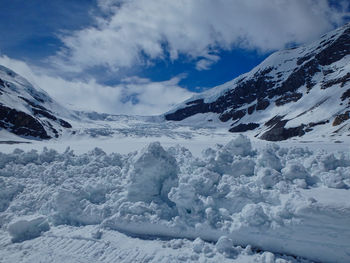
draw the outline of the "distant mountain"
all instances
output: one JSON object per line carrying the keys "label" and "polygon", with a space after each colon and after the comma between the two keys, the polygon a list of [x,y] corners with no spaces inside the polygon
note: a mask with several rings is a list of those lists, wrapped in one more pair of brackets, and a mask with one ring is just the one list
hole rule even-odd
{"label": "distant mountain", "polygon": [[47,93],[32,85],[25,79],[6,67],[0,66],[0,128],[25,138],[40,139],[56,138],[67,132],[71,134],[81,134],[93,136],[109,136],[115,133],[122,134],[142,134],[153,133],[163,127],[168,134],[174,122],[169,122],[170,126],[162,125],[163,120],[174,121],[180,125],[187,125],[199,127],[225,127],[231,132],[246,132],[261,139],[272,141],[279,141],[298,136],[350,136],[350,23],[323,36],[312,44],[274,53],[252,70],[229,82],[193,97],[162,116],[149,117],[112,115],[92,112],[78,112],[69,110],[52,99]]}
{"label": "distant mountain", "polygon": [[74,114],[56,102],[46,93],[36,88],[25,79],[6,67],[0,66],[0,128],[5,129],[17,135],[28,138],[48,139],[60,136],[63,130],[72,128],[71,124],[63,118],[74,115]]}
{"label": "distant mountain", "polygon": [[252,131],[255,136],[265,140],[278,141],[297,136],[302,136],[306,134],[322,136],[330,136],[336,134],[350,135],[350,37],[350,23],[323,36],[317,41],[308,45],[276,52],[251,71],[227,83],[195,96],[165,114],[165,120],[178,121],[189,120],[215,122],[212,116],[222,122],[227,123],[231,132],[239,132]]}

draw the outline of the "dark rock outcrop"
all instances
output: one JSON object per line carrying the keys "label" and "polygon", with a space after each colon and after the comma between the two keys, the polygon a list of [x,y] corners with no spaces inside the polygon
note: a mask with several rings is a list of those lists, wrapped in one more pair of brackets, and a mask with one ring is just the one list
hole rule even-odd
{"label": "dark rock outcrop", "polygon": [[[20,136],[42,139],[49,139],[53,137],[59,137],[65,129],[72,128],[71,124],[60,118],[60,108],[65,112],[70,112],[52,100],[44,91],[37,89],[26,80],[11,70],[0,65],[0,127]],[[56,112],[48,109],[54,109],[58,112]]]}
{"label": "dark rock outcrop", "polygon": [[275,101],[276,106],[281,106],[288,103],[293,102],[295,102],[302,98],[302,94],[300,93],[296,93],[297,92],[293,93],[288,93],[285,95],[281,97]]}
{"label": "dark rock outcrop", "polygon": [[275,117],[268,121],[265,125],[271,128],[260,136],[261,139],[271,141],[280,141],[288,139],[292,137],[305,135],[305,133],[304,129],[305,125],[301,125],[297,127],[287,128],[285,128],[286,123],[287,125],[288,120],[283,120],[283,116],[275,116]]}
{"label": "dark rock outcrop", "polygon": [[43,139],[49,139],[50,137],[41,123],[37,120],[31,116],[23,112],[15,110],[5,106],[0,105],[0,127],[8,130],[19,136],[26,136],[37,137]]}
{"label": "dark rock outcrop", "polygon": [[350,98],[350,88],[348,89],[342,94],[341,99],[343,101],[349,98]]}
{"label": "dark rock outcrop", "polygon": [[18,97],[20,98],[30,105],[32,107],[31,109],[34,115],[37,116],[41,117],[45,117],[60,124],[62,127],[67,128],[72,128],[71,124],[66,121],[62,120],[63,119],[58,118],[51,113],[51,111],[42,106],[35,103],[27,99],[20,96]]}
{"label": "dark rock outcrop", "polygon": [[350,119],[350,111],[346,111],[345,113],[337,115],[334,120],[332,124],[333,126],[337,126]]}
{"label": "dark rock outcrop", "polygon": [[330,80],[327,81],[322,84],[322,88],[325,89],[333,86],[337,84],[340,84],[340,87],[344,87],[345,84],[350,81],[350,73],[347,73],[346,75],[340,78],[338,78]]}
{"label": "dark rock outcrop", "polygon": [[260,126],[259,124],[255,123],[250,123],[246,124],[240,124],[229,129],[229,131],[234,133],[237,132],[243,132],[256,129],[256,128]]}
{"label": "dark rock outcrop", "polygon": [[272,68],[268,68],[255,74],[255,78],[246,81],[242,81],[237,85],[235,89],[226,92],[215,101],[210,103],[205,103],[203,99],[194,100],[186,103],[186,107],[179,109],[174,112],[165,115],[166,120],[180,121],[186,118],[194,115],[198,113],[206,113],[211,112],[219,114],[221,115],[219,117],[221,121],[225,122],[231,119],[236,120],[241,118],[246,114],[247,110],[240,110],[238,111],[234,110],[245,104],[253,103],[257,98],[260,103],[258,108],[261,109],[268,106],[269,102],[263,98],[269,96],[273,96],[267,91],[276,84],[270,79],[273,78],[265,75],[272,71]]}
{"label": "dark rock outcrop", "polygon": [[0,89],[2,87],[6,87],[5,84],[5,83],[0,77]]}

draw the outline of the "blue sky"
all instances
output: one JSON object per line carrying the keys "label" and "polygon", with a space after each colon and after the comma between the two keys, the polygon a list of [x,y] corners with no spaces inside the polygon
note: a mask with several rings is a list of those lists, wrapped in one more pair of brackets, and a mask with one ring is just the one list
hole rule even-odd
{"label": "blue sky", "polygon": [[[79,30],[85,27],[94,25],[94,14],[100,14],[95,0],[74,1],[50,0],[52,1],[42,0],[27,1],[23,0],[2,0],[2,16],[0,16],[0,51],[8,56],[12,58],[23,60],[33,64],[45,64],[45,59],[55,54],[61,48],[62,44],[57,35],[67,31]],[[160,59],[154,61],[152,66],[148,66],[138,67],[135,73],[144,78],[148,78],[154,81],[163,81],[181,74],[186,74],[187,77],[182,79],[180,83],[183,87],[195,92],[221,84],[232,79],[237,76],[250,70],[264,59],[271,52],[258,52],[255,50],[246,50],[238,48],[232,50],[219,52],[221,59],[214,65],[210,68],[210,74],[206,71],[198,71],[193,65],[193,61],[185,57],[175,61]],[[103,83],[112,84],[118,83],[120,79],[119,71],[116,77],[103,74],[104,69],[95,69],[89,74],[100,76],[99,81]]]}
{"label": "blue sky", "polygon": [[0,50],[4,53],[11,57],[29,60],[35,62],[55,53],[59,50],[61,43],[55,35],[64,30],[76,30],[84,27],[92,23],[93,17],[89,15],[90,10],[94,8],[95,0],[73,1],[67,1],[55,0],[51,1],[43,0],[35,0],[31,1],[19,0],[2,0],[0,10],[1,10],[0,23]]}
{"label": "blue sky", "polygon": [[0,63],[11,67],[45,90],[60,102],[76,109],[103,111],[114,113],[147,114],[160,114],[193,94],[224,83],[251,69],[273,52],[288,46],[307,43],[316,39],[322,34],[335,28],[349,21],[349,1],[305,0],[272,0],[268,1],[252,0],[227,1],[223,0],[181,0],[177,1],[155,0],[83,0],[79,1],[57,0],[1,0],[0,14]]}

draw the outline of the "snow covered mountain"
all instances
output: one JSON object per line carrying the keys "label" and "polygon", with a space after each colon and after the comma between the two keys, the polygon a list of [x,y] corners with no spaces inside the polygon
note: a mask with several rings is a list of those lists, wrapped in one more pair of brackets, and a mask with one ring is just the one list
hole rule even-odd
{"label": "snow covered mountain", "polygon": [[70,123],[63,119],[73,115],[74,114],[56,102],[45,92],[36,88],[25,79],[6,67],[0,66],[0,127],[20,136],[27,137],[33,137],[43,139],[47,139],[59,136],[63,130],[72,128]]}
{"label": "snow covered mountain", "polygon": [[[337,263],[350,262],[350,164],[348,128],[350,84],[349,45],[350,24],[323,37],[312,45],[275,53],[252,71],[222,86],[192,98],[165,115],[146,117],[70,111],[53,100],[49,96],[9,69],[0,66],[0,262],[148,262],[152,263],[173,262],[215,262],[310,263],[314,262]],[[228,129],[233,132],[240,130],[267,140],[279,140],[303,134],[303,140],[290,140],[271,143],[252,137],[229,133]],[[304,140],[308,136],[333,134],[342,134],[344,141],[325,139]],[[28,143],[30,137],[37,139]]]}
{"label": "snow covered mountain", "polygon": [[64,139],[62,140],[82,138],[85,137],[89,139],[99,137],[106,138],[110,138],[115,135],[125,137],[158,137],[180,138],[185,139],[191,138],[196,135],[210,134],[214,133],[213,129],[209,129],[198,127],[194,129],[193,125],[184,129],[182,124],[170,122],[166,122],[162,116],[137,116],[115,115],[103,113],[75,111],[68,109],[61,105],[52,98],[44,91],[30,83],[25,79],[10,69],[0,65],[0,141],[9,143],[14,142],[28,142],[28,139],[37,140],[42,140],[54,138]]}
{"label": "snow covered mountain", "polygon": [[350,135],[350,29],[350,23],[323,36],[317,41],[308,45],[276,52],[251,71],[231,81],[191,98],[164,115],[167,120],[177,121],[190,120],[211,123],[223,122],[227,123],[230,132],[240,132],[251,131],[252,135],[265,140],[274,141],[284,140],[292,137],[305,135],[318,136]]}
{"label": "snow covered mountain", "polygon": [[[195,96],[163,115],[154,117],[124,116],[70,111],[56,102],[46,93],[36,88],[26,80],[11,70],[0,66],[0,128],[22,137],[43,139],[56,138],[68,131],[68,134],[99,136],[111,136],[115,134],[135,134],[135,136],[144,136],[148,133],[163,135],[192,137],[193,129],[223,128],[232,132],[245,132],[251,136],[270,141],[281,141],[293,137],[303,136],[303,140],[323,137],[338,140],[338,136],[345,137],[350,133],[350,23],[323,36],[319,40],[307,45],[274,53],[252,70],[227,83]],[[183,134],[183,126],[191,127],[191,134]],[[173,127],[179,128],[175,135]]]}

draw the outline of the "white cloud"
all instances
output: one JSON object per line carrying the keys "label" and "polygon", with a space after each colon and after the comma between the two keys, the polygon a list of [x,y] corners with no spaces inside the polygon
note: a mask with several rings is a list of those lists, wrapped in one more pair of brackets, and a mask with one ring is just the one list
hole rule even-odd
{"label": "white cloud", "polygon": [[183,54],[193,59],[198,70],[205,70],[218,60],[207,58],[218,49],[230,49],[237,46],[244,48],[266,51],[283,48],[287,43],[302,43],[310,41],[334,27],[343,23],[344,11],[330,7],[328,0],[271,0],[267,1],[255,0],[175,0],[98,0],[99,8],[105,13],[104,17],[97,18],[98,22],[96,26],[83,29],[61,37],[64,47],[52,60],[64,69],[80,71],[95,66],[106,66],[112,70],[116,70],[121,67],[130,67],[137,64],[142,64],[155,58],[165,58],[168,54],[173,61]]}
{"label": "white cloud", "polygon": [[74,80],[70,81],[59,77],[50,75],[41,68],[36,68],[30,67],[22,61],[11,59],[5,56],[0,57],[0,64],[13,70],[25,78],[34,85],[44,90],[51,96],[64,106],[72,109],[120,114],[137,115],[155,115],[163,113],[169,110],[172,106],[185,100],[194,94],[180,87],[179,82],[183,76],[175,77],[167,81],[153,82],[148,79],[135,77],[126,79],[120,84],[113,86],[102,85],[98,83],[92,78],[84,81],[80,80]]}
{"label": "white cloud", "polygon": [[207,54],[204,58],[201,59],[196,62],[196,69],[199,71],[205,70],[209,70],[212,64],[216,63],[220,58],[219,56],[211,54]]}
{"label": "white cloud", "polygon": [[[92,77],[82,80],[66,80],[66,76],[86,76],[91,68],[97,66],[106,67],[110,75],[116,76],[116,71],[124,72],[136,65],[152,65],[153,59],[166,59],[175,60],[184,55],[191,59],[197,70],[207,70],[220,59],[220,49],[229,50],[237,47],[265,51],[283,48],[288,43],[303,43],[313,40],[323,33],[343,23],[344,10],[331,8],[327,0],[237,0],[233,1],[221,0],[97,0],[102,15],[97,18],[94,26],[61,35],[63,48],[54,56],[48,60],[59,68],[56,72],[49,72],[48,69],[29,67],[26,63],[0,56],[0,63],[16,71],[46,91],[55,99],[65,105],[75,109],[90,110],[120,114],[159,114],[166,111],[172,106],[190,97],[192,93],[178,86],[182,76],[178,76],[166,81],[153,82],[148,79],[136,77],[125,79],[120,84],[111,86],[101,84]],[[348,1],[339,1],[341,7]]]}

